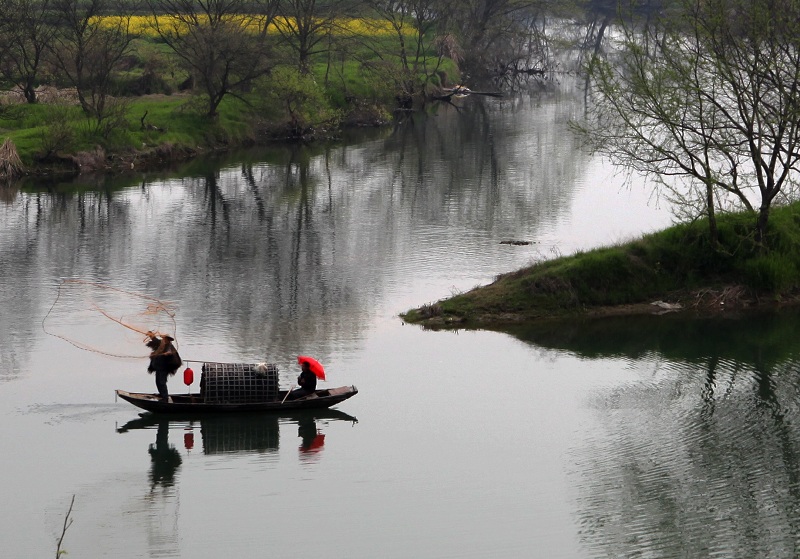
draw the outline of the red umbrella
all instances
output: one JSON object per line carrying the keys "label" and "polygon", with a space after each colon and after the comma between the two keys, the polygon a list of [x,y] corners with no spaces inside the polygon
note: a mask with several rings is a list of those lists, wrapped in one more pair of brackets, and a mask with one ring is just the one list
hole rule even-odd
{"label": "red umbrella", "polygon": [[307,356],[298,356],[298,363],[301,364],[305,362],[309,363],[310,370],[321,380],[326,380],[324,368],[322,364],[315,359]]}

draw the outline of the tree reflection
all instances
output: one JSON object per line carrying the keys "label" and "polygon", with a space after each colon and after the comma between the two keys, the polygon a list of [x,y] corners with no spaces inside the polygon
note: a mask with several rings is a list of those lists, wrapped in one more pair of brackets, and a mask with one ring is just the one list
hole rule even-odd
{"label": "tree reflection", "polygon": [[[507,100],[471,99],[457,111],[441,107],[437,114],[396,127],[390,135],[372,133],[353,143],[281,146],[243,155],[228,166],[212,160],[195,160],[178,175],[99,180],[91,189],[53,185],[33,193],[22,193],[2,209],[6,219],[0,241],[10,264],[0,274],[45,280],[16,284],[14,317],[23,317],[24,328],[35,328],[53,300],[55,286],[60,277],[91,278],[173,301],[178,306],[179,336],[186,359],[227,359],[244,354],[285,363],[307,346],[323,358],[344,340],[360,340],[384,297],[385,286],[436,271],[448,270],[471,237],[533,237],[542,223],[567,212],[589,156],[578,149],[565,127],[579,99],[553,93]],[[8,339],[10,313],[0,316],[0,343],[20,356],[27,350],[21,339]],[[229,348],[230,355],[195,355],[185,344],[204,349],[213,345]]]}
{"label": "tree reflection", "polygon": [[569,326],[530,327],[517,329],[517,336],[546,350],[567,351],[583,357],[621,360],[629,370],[642,371],[638,381],[625,383],[592,399],[600,428],[589,436],[589,444],[576,451],[574,475],[578,492],[578,519],[583,540],[593,555],[613,557],[653,556],[666,557],[797,557],[800,531],[800,430],[797,421],[800,398],[800,344],[796,337],[800,313],[753,314],[742,320],[725,318],[690,320],[676,316],[638,317],[583,322]]}

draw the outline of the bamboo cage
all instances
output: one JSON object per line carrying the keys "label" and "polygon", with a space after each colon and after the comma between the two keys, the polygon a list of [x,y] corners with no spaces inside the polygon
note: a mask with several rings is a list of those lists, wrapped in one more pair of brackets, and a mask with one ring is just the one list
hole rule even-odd
{"label": "bamboo cage", "polygon": [[201,392],[206,403],[248,403],[271,402],[278,399],[278,367],[273,364],[266,364],[261,365],[240,363],[204,363],[202,367]]}

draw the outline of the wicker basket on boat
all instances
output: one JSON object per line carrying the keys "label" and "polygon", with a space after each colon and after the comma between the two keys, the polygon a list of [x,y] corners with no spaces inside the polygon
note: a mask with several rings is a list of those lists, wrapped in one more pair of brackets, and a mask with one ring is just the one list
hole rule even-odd
{"label": "wicker basket on boat", "polygon": [[270,402],[278,399],[278,367],[273,364],[215,363],[204,363],[202,369],[201,392],[206,403],[247,403]]}

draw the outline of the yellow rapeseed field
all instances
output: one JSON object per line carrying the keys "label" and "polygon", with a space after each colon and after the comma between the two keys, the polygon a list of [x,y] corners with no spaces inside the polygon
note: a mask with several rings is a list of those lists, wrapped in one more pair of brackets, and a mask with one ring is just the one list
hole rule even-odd
{"label": "yellow rapeseed field", "polygon": [[[151,16],[135,15],[137,16],[106,16],[94,18],[94,21],[100,21],[101,25],[108,27],[115,27],[129,20],[129,30],[134,34],[146,37],[157,37],[156,24],[163,29],[175,29],[179,31],[185,24],[181,23],[179,19],[169,15]],[[332,27],[332,32],[337,35],[380,36],[392,35],[396,33],[389,22],[384,20],[358,18],[354,19],[343,19],[334,20]],[[255,32],[261,29],[263,22],[263,16],[237,15],[230,17],[230,21]],[[277,33],[278,29],[275,23],[271,23],[268,29],[268,33]],[[407,35],[415,32],[410,26],[402,31]],[[292,24],[291,18],[283,18],[281,21]]]}

